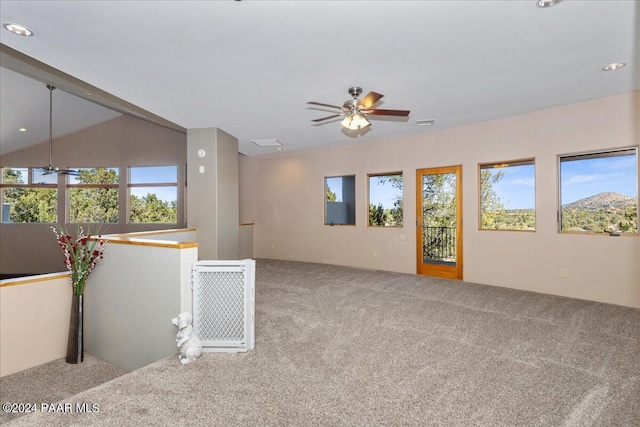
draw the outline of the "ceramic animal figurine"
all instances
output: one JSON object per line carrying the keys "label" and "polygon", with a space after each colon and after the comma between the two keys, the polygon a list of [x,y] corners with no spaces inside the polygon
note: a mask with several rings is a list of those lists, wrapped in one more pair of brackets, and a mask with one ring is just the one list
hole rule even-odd
{"label": "ceramic animal figurine", "polygon": [[192,324],[193,319],[191,314],[187,312],[183,312],[171,320],[172,324],[178,327],[178,331],[176,337],[176,344],[179,349],[178,358],[183,365],[190,363],[195,362],[197,358],[201,356],[202,352],[202,347],[200,339],[195,335]]}

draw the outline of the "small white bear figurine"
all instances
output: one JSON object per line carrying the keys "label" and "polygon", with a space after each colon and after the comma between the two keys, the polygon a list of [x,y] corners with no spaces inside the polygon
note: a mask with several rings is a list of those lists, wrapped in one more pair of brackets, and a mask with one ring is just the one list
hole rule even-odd
{"label": "small white bear figurine", "polygon": [[182,364],[187,364],[195,361],[202,353],[202,347],[200,339],[194,334],[192,323],[192,315],[186,311],[171,320],[172,323],[178,327],[178,332],[176,336],[176,345],[180,350],[178,356],[178,358]]}

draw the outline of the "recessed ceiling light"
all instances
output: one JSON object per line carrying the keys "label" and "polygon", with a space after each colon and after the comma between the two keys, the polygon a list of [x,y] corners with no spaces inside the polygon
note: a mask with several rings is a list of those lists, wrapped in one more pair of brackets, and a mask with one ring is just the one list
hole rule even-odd
{"label": "recessed ceiling light", "polygon": [[551,7],[561,2],[563,0],[537,0],[536,5],[540,8],[546,8]]}
{"label": "recessed ceiling light", "polygon": [[415,125],[418,126],[430,126],[434,125],[435,121],[436,120],[417,120]]}
{"label": "recessed ceiling light", "polygon": [[254,139],[256,140],[251,140],[253,143],[261,147],[275,147],[283,145],[276,139]]}
{"label": "recessed ceiling light", "polygon": [[19,132],[25,132],[28,130],[25,128],[19,128],[19,130],[18,128]]}
{"label": "recessed ceiling light", "polygon": [[618,62],[617,63],[613,63],[606,66],[601,69],[604,71],[612,71],[617,70],[625,66],[626,64],[627,63]]}
{"label": "recessed ceiling light", "polygon": [[3,24],[3,27],[10,32],[16,34],[16,35],[25,36],[29,37],[34,35],[34,32],[25,26],[15,23],[8,22]]}

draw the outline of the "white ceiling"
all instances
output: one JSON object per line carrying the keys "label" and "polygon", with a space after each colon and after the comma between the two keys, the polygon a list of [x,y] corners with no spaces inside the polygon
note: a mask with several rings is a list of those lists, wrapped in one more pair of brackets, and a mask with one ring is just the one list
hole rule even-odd
{"label": "white ceiling", "polygon": [[[34,37],[21,37],[0,30],[0,42],[185,128],[218,127],[239,138],[241,152],[250,155],[273,153],[275,148],[260,148],[249,142],[253,139],[277,138],[289,150],[386,138],[472,123],[640,89],[640,7],[638,1],[593,0],[589,1],[568,0],[548,9],[537,8],[534,1],[90,1],[1,1],[0,21],[21,23],[36,32]],[[384,94],[379,108],[412,110],[408,120],[374,118],[368,132],[359,136],[343,132],[338,120],[315,126],[310,120],[327,116],[329,112],[309,108],[307,100],[340,105],[349,98],[347,88],[355,85]],[[602,72],[601,67],[620,60],[628,65],[615,72]],[[425,119],[437,120],[432,128],[416,127],[414,122]],[[2,124],[5,128],[3,96]]]}

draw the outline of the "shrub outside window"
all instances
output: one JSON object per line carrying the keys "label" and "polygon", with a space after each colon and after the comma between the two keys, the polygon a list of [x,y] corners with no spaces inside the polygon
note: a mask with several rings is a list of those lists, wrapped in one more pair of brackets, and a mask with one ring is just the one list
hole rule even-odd
{"label": "shrub outside window", "polygon": [[129,167],[129,223],[177,223],[177,166],[148,166],[144,167]]}
{"label": "shrub outside window", "polygon": [[119,219],[119,172],[118,168],[99,168],[76,168],[78,175],[69,175],[69,181],[67,185],[69,201],[69,223],[117,223]]}
{"label": "shrub outside window", "polygon": [[35,168],[18,168],[4,167],[2,171],[1,191],[2,207],[2,223],[57,223],[57,174],[45,175]]}
{"label": "shrub outside window", "polygon": [[559,231],[564,232],[607,233],[614,234],[638,234],[638,147],[625,148],[564,155],[559,156],[559,178],[560,188]]}
{"label": "shrub outside window", "polygon": [[368,212],[368,225],[375,227],[403,227],[403,177],[402,172],[393,172],[395,173],[375,174],[368,175],[368,186],[369,197]]}
{"label": "shrub outside window", "polygon": [[534,159],[517,160],[483,164],[479,165],[480,201],[480,230],[506,230],[535,231],[535,168]]}

